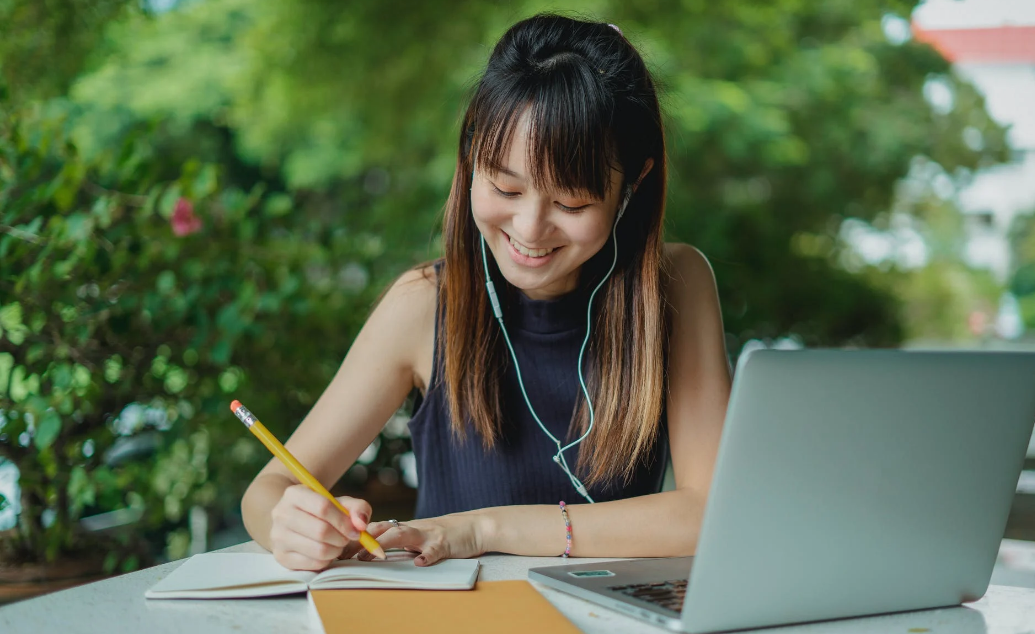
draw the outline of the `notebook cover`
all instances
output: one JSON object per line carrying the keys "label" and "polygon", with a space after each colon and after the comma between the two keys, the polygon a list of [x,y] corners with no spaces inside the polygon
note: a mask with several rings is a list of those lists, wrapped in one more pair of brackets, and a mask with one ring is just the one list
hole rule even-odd
{"label": "notebook cover", "polygon": [[579,634],[579,630],[526,580],[488,582],[478,581],[474,590],[449,592],[413,590],[314,590],[309,593],[311,605],[315,608],[326,634],[353,634],[357,632],[418,632],[459,634],[492,632],[496,634]]}

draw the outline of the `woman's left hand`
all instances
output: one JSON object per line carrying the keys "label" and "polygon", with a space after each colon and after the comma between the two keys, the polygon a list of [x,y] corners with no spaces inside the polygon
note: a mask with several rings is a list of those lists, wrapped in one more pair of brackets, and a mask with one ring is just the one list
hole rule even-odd
{"label": "woman's left hand", "polygon": [[[369,523],[366,530],[377,539],[383,549],[400,548],[419,554],[415,559],[415,564],[419,566],[427,566],[443,559],[476,557],[484,553],[485,521],[480,515],[464,513],[432,518],[400,522],[398,528],[386,521]],[[357,557],[368,562],[374,558],[367,552],[362,550]]]}

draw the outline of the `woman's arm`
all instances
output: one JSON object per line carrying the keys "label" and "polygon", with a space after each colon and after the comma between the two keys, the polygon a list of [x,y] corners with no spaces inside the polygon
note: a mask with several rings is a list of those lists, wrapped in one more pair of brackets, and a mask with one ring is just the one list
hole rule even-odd
{"label": "woman's arm", "polygon": [[[427,275],[421,271],[410,271],[402,276],[385,295],[359,333],[334,378],[305,418],[286,443],[287,448],[324,486],[331,487],[376,436],[414,386],[418,353],[428,346],[433,335],[435,294],[433,274]],[[285,490],[299,482],[278,460],[272,459],[253,480],[242,500],[243,523],[253,539],[276,554],[271,533],[274,522],[274,510],[285,496]],[[317,520],[300,513],[293,518],[280,518],[313,534],[323,531],[327,542],[335,546],[342,540],[317,521],[322,518],[344,535],[353,532],[347,521],[324,499],[297,487],[297,501]],[[356,527],[364,527],[369,519],[369,506],[362,502],[353,515],[368,515]],[[311,567],[304,564],[292,567]]]}
{"label": "woman's arm", "polygon": [[[676,487],[673,491],[596,504],[580,504],[575,500],[565,500],[573,530],[572,555],[588,557],[648,557],[694,555],[728,402],[731,380],[717,292],[712,270],[702,253],[685,244],[666,245],[666,256],[670,258],[673,275],[668,287],[668,299],[673,312],[667,405],[669,437]],[[384,534],[383,547],[406,547],[423,552],[417,563],[426,565],[445,557],[472,557],[488,551],[534,556],[549,556],[563,554],[566,544],[563,520],[558,505],[496,507],[406,523],[399,530],[382,523],[370,525],[372,535]]]}

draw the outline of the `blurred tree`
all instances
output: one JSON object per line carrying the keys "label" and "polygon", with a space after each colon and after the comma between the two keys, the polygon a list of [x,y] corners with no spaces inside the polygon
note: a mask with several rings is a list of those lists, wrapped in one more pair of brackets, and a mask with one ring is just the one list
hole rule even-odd
{"label": "blurred tree", "polygon": [[[919,156],[912,161],[908,175],[898,182],[889,211],[876,216],[873,225],[883,230],[884,237],[893,241],[907,227],[923,238],[926,263],[920,267],[903,262],[903,257],[893,257],[881,265],[882,273],[872,276],[873,283],[892,292],[903,304],[901,315],[907,339],[931,342],[962,341],[972,340],[979,335],[971,331],[970,319],[975,312],[984,313],[991,321],[1004,288],[989,270],[971,268],[964,259],[967,236],[967,221],[956,202],[950,179],[939,164]],[[850,256],[843,251],[842,260]]]}
{"label": "blurred tree", "polygon": [[[926,44],[888,41],[881,20],[907,18],[915,2],[891,0],[805,2],[801,0],[715,3],[654,0],[640,3],[577,2],[567,3],[619,23],[627,36],[644,50],[663,87],[672,165],[669,204],[669,239],[692,241],[708,254],[717,270],[728,329],[739,338],[795,333],[809,344],[894,345],[904,337],[896,300],[862,276],[839,273],[839,222],[850,217],[871,221],[890,206],[895,185],[916,155],[928,156],[951,174],[1006,158],[1003,132],[989,119],[975,90],[952,74],[946,61]],[[437,5],[387,2],[314,0],[292,3],[213,0],[152,20],[140,16],[114,31],[115,51],[104,66],[77,84],[76,100],[97,114],[82,125],[96,135],[113,110],[126,110],[128,118],[159,119],[189,126],[201,121],[229,127],[241,157],[278,175],[293,190],[305,192],[309,204],[341,211],[333,220],[382,236],[387,246],[385,266],[391,272],[425,248],[448,188],[455,154],[456,121],[465,95],[494,41],[514,20],[549,6],[541,1],[520,4],[461,3],[445,11]],[[930,81],[946,87],[954,99],[951,108],[938,110],[924,99]],[[962,141],[968,126],[983,134],[982,150],[973,150]],[[792,246],[802,234],[813,248],[806,254]]]}
{"label": "blurred tree", "polygon": [[1013,270],[1009,284],[1009,289],[1018,299],[1021,314],[1026,330],[1035,330],[1035,209],[1032,212],[1016,216],[1010,229],[1011,254],[1013,263]]}
{"label": "blurred tree", "polygon": [[126,0],[54,0],[25,2],[16,0],[2,0],[0,4],[0,75],[11,93],[23,98],[60,96],[66,93],[70,84],[85,67],[87,61],[103,37],[105,26],[112,21],[133,12],[142,10],[142,3]]}
{"label": "blurred tree", "polygon": [[[845,218],[873,221],[890,208],[897,181],[906,175],[913,157],[928,156],[950,174],[1007,158],[1003,131],[989,118],[975,89],[952,74],[946,61],[924,44],[888,41],[881,20],[907,19],[916,2],[871,0],[862,2],[785,0],[766,2],[708,3],[655,1],[621,5],[617,15],[627,17],[641,32],[668,91],[673,182],[669,199],[670,236],[697,243],[710,257],[717,272],[727,328],[741,339],[795,333],[808,345],[895,345],[903,339],[900,307],[886,287],[873,284],[872,276],[838,273],[844,245],[838,236]],[[924,100],[925,86],[932,81],[945,85],[954,97],[953,107],[940,111]],[[971,125],[985,137],[984,149],[976,152],[963,143],[963,130]]]}
{"label": "blurred tree", "polygon": [[[327,234],[335,253],[351,253],[355,261],[331,261],[329,244],[311,241],[304,227],[292,227],[283,194],[223,186],[219,165],[185,160],[176,179],[163,181],[148,166],[154,159],[145,130],[125,136],[121,147],[85,160],[69,140],[64,120],[39,107],[0,106],[0,459],[12,462],[19,471],[20,497],[18,531],[0,537],[0,561],[34,561],[97,552],[97,535],[90,535],[78,521],[83,514],[126,509],[141,511],[137,535],[152,530],[161,536],[184,525],[191,505],[223,511],[238,504],[242,486],[269,457],[228,411],[234,396],[271,418],[279,432],[305,412],[348,345],[353,324],[372,302],[375,290],[356,283],[354,269],[362,271],[369,238]],[[112,567],[125,552],[108,544]],[[130,569],[140,563],[138,551],[123,563]]]}

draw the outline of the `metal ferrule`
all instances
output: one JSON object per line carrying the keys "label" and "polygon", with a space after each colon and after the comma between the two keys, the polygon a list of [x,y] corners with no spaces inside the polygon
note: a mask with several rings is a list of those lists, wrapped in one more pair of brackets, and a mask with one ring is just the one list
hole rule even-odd
{"label": "metal ferrule", "polygon": [[256,421],[256,419],[252,413],[248,409],[242,405],[234,413],[247,427],[251,428]]}

